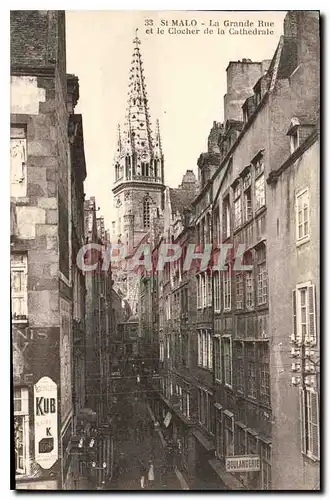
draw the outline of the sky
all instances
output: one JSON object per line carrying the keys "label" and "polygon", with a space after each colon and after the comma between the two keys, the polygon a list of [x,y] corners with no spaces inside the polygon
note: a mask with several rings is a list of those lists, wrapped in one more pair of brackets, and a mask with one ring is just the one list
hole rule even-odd
{"label": "sky", "polygon": [[[223,121],[223,98],[226,92],[226,69],[229,62],[246,58],[256,61],[272,58],[283,30],[284,11],[271,12],[167,11],[77,11],[66,11],[67,72],[79,76],[80,96],[75,112],[82,114],[87,175],[85,186],[86,197],[95,196],[100,215],[104,215],[106,227],[110,229],[114,214],[111,189],[113,184],[114,172],[113,160],[115,152],[118,122],[123,126],[128,96],[128,80],[136,28],[141,41],[140,50],[142,55],[152,126],[155,131],[155,121],[159,118],[165,164],[165,184],[177,187],[187,169],[192,169],[197,176],[197,159],[201,153],[207,151],[207,137],[214,121]],[[223,22],[252,22],[255,28],[259,21],[273,22],[274,35],[230,35]],[[188,21],[196,20],[198,26],[187,29],[201,29],[198,34],[171,34],[167,31],[173,20]],[[209,26],[211,20],[213,25],[213,34],[205,34],[204,30]],[[217,34],[216,22],[225,30],[226,34]],[[152,23],[153,33],[145,33]],[[164,34],[157,34],[157,28],[164,29]],[[162,26],[162,21],[167,21],[169,26]]]}

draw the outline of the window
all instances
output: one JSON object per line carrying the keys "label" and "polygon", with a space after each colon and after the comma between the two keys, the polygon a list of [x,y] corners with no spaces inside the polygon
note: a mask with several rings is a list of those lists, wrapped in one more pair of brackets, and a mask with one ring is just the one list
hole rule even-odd
{"label": "window", "polygon": [[241,224],[241,190],[239,182],[237,182],[233,190],[234,204],[234,229],[238,228]]}
{"label": "window", "polygon": [[213,427],[213,413],[214,409],[212,399],[212,395],[206,391],[202,389],[198,389],[198,403],[199,409],[198,413],[199,417],[199,421],[208,431],[212,433],[214,432]]}
{"label": "window", "polygon": [[210,331],[206,330],[198,330],[198,365],[204,368],[211,370],[213,369],[213,341],[212,336]]}
{"label": "window", "polygon": [[206,305],[207,307],[211,307],[212,305],[212,276],[210,272],[209,273],[205,273],[206,285]]}
{"label": "window", "polygon": [[252,201],[251,180],[251,172],[250,170],[244,175],[243,180],[243,204],[244,202],[243,211],[243,222],[246,222],[252,218]]}
{"label": "window", "polygon": [[297,241],[306,240],[309,236],[309,193],[307,188],[296,196],[296,215]]}
{"label": "window", "polygon": [[11,196],[16,197],[21,197],[26,196],[27,182],[26,176],[27,174],[26,167],[27,157],[26,128],[23,126],[12,126],[11,129],[10,148],[11,158]]}
{"label": "window", "polygon": [[207,366],[209,370],[212,370],[213,368],[213,341],[212,336],[210,332],[208,332],[208,349],[207,362]]}
{"label": "window", "polygon": [[222,381],[222,370],[221,349],[221,337],[215,337],[214,339],[215,359],[215,379],[220,382]]}
{"label": "window", "polygon": [[239,310],[243,309],[243,274],[241,273],[236,273],[236,309]]}
{"label": "window", "polygon": [[237,455],[245,455],[246,453],[246,433],[245,428],[243,428],[236,424],[236,440],[237,446],[236,444],[235,450]]}
{"label": "window", "polygon": [[203,353],[203,345],[202,332],[200,329],[198,332],[198,365],[201,366],[202,366],[203,362],[202,351]]}
{"label": "window", "polygon": [[203,362],[202,366],[205,368],[207,368],[207,364],[208,360],[207,358],[208,352],[208,335],[206,330],[204,330],[202,331],[203,341]]}
{"label": "window", "polygon": [[301,441],[301,451],[313,460],[320,460],[319,421],[319,396],[317,392],[312,389],[304,389],[300,388],[300,407]]}
{"label": "window", "polygon": [[260,153],[255,158],[252,163],[253,163],[255,170],[255,176],[256,178],[261,175],[264,171],[264,162],[263,155],[264,154]]}
{"label": "window", "polygon": [[241,199],[240,197],[234,201],[234,228],[237,229],[241,224]]}
{"label": "window", "polygon": [[256,210],[258,210],[265,205],[265,181],[264,174],[262,174],[256,179],[255,184],[256,207]]}
{"label": "window", "polygon": [[27,309],[27,254],[11,254],[11,274],[12,308],[12,317],[13,321],[18,322],[26,321],[28,312]]}
{"label": "window", "polygon": [[204,308],[206,307],[207,297],[207,280],[206,273],[203,273],[199,276],[201,276],[201,283],[202,291],[201,289],[202,303],[201,305],[203,309]]}
{"label": "window", "polygon": [[220,275],[219,271],[215,271],[213,276],[214,284],[214,308],[215,312],[220,312],[221,308],[221,298],[220,279]]}
{"label": "window", "polygon": [[256,220],[256,224],[257,240],[260,240],[264,235],[266,231],[266,219],[265,215],[263,215]]}
{"label": "window", "polygon": [[28,390],[25,388],[14,388],[14,436],[15,458],[15,473],[24,475],[28,474],[29,454],[29,434],[28,411]]}
{"label": "window", "polygon": [[202,276],[198,275],[196,277],[196,286],[197,304],[197,309],[200,309],[201,307],[201,277]]}
{"label": "window", "polygon": [[214,213],[214,222],[215,232],[216,242],[217,244],[221,243],[221,233],[220,220],[219,211],[219,207],[217,206]]}
{"label": "window", "polygon": [[144,228],[146,229],[150,228],[150,201],[149,199],[145,199],[143,205],[143,218]]}
{"label": "window", "polygon": [[233,416],[229,417],[230,416],[225,415],[224,421],[225,439],[225,453],[226,457],[233,456],[234,456],[234,421]]}
{"label": "window", "polygon": [[271,445],[260,441],[260,448],[261,470],[261,476],[262,490],[271,490]]}
{"label": "window", "polygon": [[290,135],[290,148],[291,154],[293,154],[299,146],[299,132],[298,127],[297,127],[293,129]]}
{"label": "window", "polygon": [[206,392],[200,389],[198,389],[198,415],[199,421],[202,425],[206,425]]}
{"label": "window", "polygon": [[257,297],[258,305],[266,304],[268,299],[268,279],[267,275],[266,256],[266,248],[263,244],[257,251]]}
{"label": "window", "polygon": [[316,315],[315,292],[315,285],[311,285],[309,281],[308,283],[299,285],[297,287],[293,292],[293,333],[292,340],[305,343],[303,345],[315,345],[317,340],[316,337]]}
{"label": "window", "polygon": [[190,418],[190,395],[187,391],[186,396],[186,412],[185,414],[187,418]]}
{"label": "window", "polygon": [[182,363],[184,366],[188,366],[189,364],[189,336],[186,334],[182,334]]}
{"label": "window", "polygon": [[254,88],[255,102],[255,106],[257,107],[261,101],[261,82],[258,82]]}
{"label": "window", "polygon": [[247,271],[245,277],[245,283],[246,303],[246,309],[250,309],[254,307],[254,298],[253,279],[253,275],[252,271]]}
{"label": "window", "polygon": [[248,188],[244,193],[244,207],[243,218],[243,222],[246,222],[252,218],[252,199],[251,188]]}
{"label": "window", "polygon": [[166,337],[166,354],[168,360],[170,357],[170,338],[168,334]]}
{"label": "window", "polygon": [[245,393],[244,386],[244,379],[245,381],[244,373],[244,369],[243,348],[243,344],[239,341],[237,344],[236,342],[235,356],[236,370],[235,368],[236,376],[236,384],[237,392],[239,392],[243,394]]}
{"label": "window", "polygon": [[164,360],[164,343],[161,339],[160,344],[160,362],[163,362]]}
{"label": "window", "polygon": [[268,405],[270,405],[270,378],[269,367],[269,363],[260,363],[260,400],[264,403]]}
{"label": "window", "polygon": [[256,374],[256,363],[253,361],[249,361],[248,364],[248,397],[250,397],[254,399],[256,399],[257,395]]}
{"label": "window", "polygon": [[223,337],[223,345],[224,367],[224,383],[229,386],[232,386],[232,341],[230,337]]}
{"label": "window", "polygon": [[230,311],[231,309],[231,277],[229,269],[228,271],[223,271],[223,295],[224,311]]}
{"label": "window", "polygon": [[223,204],[223,238],[224,240],[230,237],[230,208],[229,195],[224,199]]}
{"label": "window", "polygon": [[224,453],[223,444],[223,430],[224,432],[223,425],[223,417],[221,407],[219,409],[217,406],[216,413],[216,453],[218,457],[223,457]]}

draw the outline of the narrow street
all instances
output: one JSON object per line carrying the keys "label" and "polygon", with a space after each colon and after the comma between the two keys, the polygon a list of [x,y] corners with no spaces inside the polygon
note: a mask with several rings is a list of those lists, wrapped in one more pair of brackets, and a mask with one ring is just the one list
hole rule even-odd
{"label": "narrow street", "polygon": [[[141,490],[140,480],[141,474],[141,468],[145,467],[147,471],[150,460],[154,466],[155,480],[152,489],[157,490],[180,490],[181,486],[171,465],[166,462],[166,451],[162,444],[158,433],[155,429],[147,407],[148,403],[146,391],[142,381],[138,382],[137,375],[132,367],[127,365],[123,371],[121,388],[117,398],[118,417],[117,426],[117,434],[115,444],[115,467],[112,481],[106,486],[106,490]],[[151,489],[150,485],[146,485],[146,489]]]}

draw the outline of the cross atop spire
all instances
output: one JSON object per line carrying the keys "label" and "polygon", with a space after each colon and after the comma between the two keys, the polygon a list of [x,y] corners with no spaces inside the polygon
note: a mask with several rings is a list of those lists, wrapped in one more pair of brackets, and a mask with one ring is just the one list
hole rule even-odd
{"label": "cross atop spire", "polygon": [[133,41],[133,43],[137,44],[136,45],[137,47],[140,43],[141,45],[141,42],[138,37],[138,28],[136,28],[135,31],[135,37]]}

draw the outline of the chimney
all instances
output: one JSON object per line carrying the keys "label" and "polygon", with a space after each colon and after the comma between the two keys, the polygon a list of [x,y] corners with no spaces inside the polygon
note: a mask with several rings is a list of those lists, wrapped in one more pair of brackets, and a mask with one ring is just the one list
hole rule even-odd
{"label": "chimney", "polygon": [[227,92],[224,97],[224,122],[226,122],[229,118],[230,120],[243,121],[242,106],[246,99],[253,94],[253,88],[256,83],[263,74],[264,65],[260,62],[253,62],[249,59],[244,59],[241,61],[231,61],[227,68]]}

